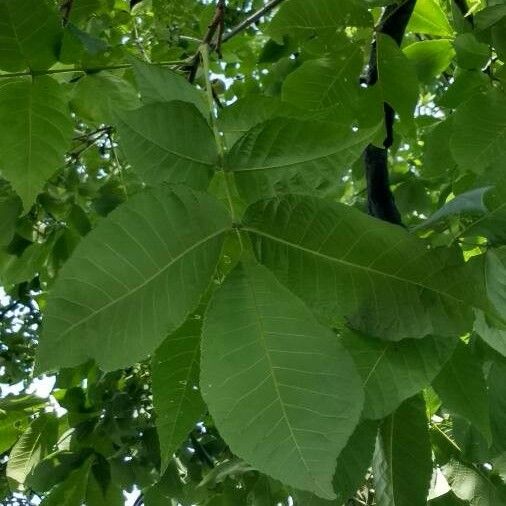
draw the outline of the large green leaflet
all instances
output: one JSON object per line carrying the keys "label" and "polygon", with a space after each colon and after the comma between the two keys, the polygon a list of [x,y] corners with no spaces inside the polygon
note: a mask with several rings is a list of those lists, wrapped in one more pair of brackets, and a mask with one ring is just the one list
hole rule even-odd
{"label": "large green leaflet", "polygon": [[[364,91],[359,85],[359,78],[363,65],[363,53],[360,46],[354,46],[350,44],[331,57],[326,57],[306,61],[298,68],[287,76],[283,83],[282,92],[282,99],[308,112],[313,111],[325,111],[326,118],[345,123],[351,123],[358,113],[361,98]],[[371,114],[370,107],[367,107],[369,115]]]}
{"label": "large green leaflet", "polygon": [[155,353],[152,359],[152,380],[153,402],[157,418],[157,423],[162,459],[162,467],[166,466],[168,461],[176,450],[204,413],[206,409],[199,391],[199,376],[201,317],[191,316],[184,325],[166,339]]}
{"label": "large green leaflet", "polygon": [[41,413],[31,424],[22,435],[13,447],[9,455],[6,472],[6,476],[16,483],[23,484],[28,475],[36,464],[49,453],[53,450],[52,446],[56,444],[58,432],[58,423],[56,418],[49,414]]}
{"label": "large green leaflet", "polygon": [[327,46],[333,46],[338,41],[342,41],[342,32],[346,26],[370,26],[372,22],[372,16],[363,3],[352,0],[341,0],[338,5],[334,0],[320,0],[316,2],[308,2],[304,0],[287,0],[282,6],[268,27],[268,33],[278,42],[283,42],[283,35],[289,35],[304,40],[317,36]]}
{"label": "large green leaflet", "polygon": [[411,44],[404,49],[404,53],[415,66],[419,80],[423,83],[428,83],[445,71],[452,61],[455,54],[451,40],[446,39],[440,39],[436,40],[424,40]]}
{"label": "large green leaflet", "polygon": [[66,97],[62,89],[56,81],[48,77],[27,78],[5,79],[0,84],[0,124],[10,126],[3,129],[0,139],[0,169],[3,175],[22,199],[25,211],[29,210],[48,178],[64,165],[64,155],[69,146],[73,130]]}
{"label": "large green leaflet", "polygon": [[56,62],[58,46],[61,34],[61,26],[56,9],[45,0],[0,0],[0,69],[13,72],[29,68],[33,70],[47,69]]}
{"label": "large green leaflet", "polygon": [[169,333],[181,325],[187,316],[196,306],[211,280],[221,251],[224,235],[230,228],[230,218],[215,198],[180,187],[173,189],[163,186],[159,189],[140,193],[121,206],[104,220],[81,242],[70,259],[63,267],[48,299],[44,327],[38,351],[38,368],[40,372],[50,369],[77,365],[93,357],[104,370],[111,370],[131,364],[144,358],[156,348]]}
{"label": "large green leaflet", "polygon": [[118,110],[133,109],[140,105],[135,88],[126,80],[110,72],[103,71],[96,74],[88,74],[78,80],[73,87],[70,95],[72,108],[79,116],[92,124],[101,124],[105,122],[109,123],[113,121],[114,117],[114,112]]}
{"label": "large green leaflet", "polygon": [[471,329],[473,316],[472,303],[486,304],[462,276],[463,266],[457,261],[455,268],[436,252],[431,250],[422,242],[402,229],[370,217],[350,207],[313,198],[293,195],[252,204],[246,214],[244,228],[250,234],[256,254],[260,261],[274,271],[280,281],[291,289],[309,305],[321,319],[333,325],[343,325],[343,318],[367,334],[394,340],[423,337],[429,335],[453,336]]}
{"label": "large green leaflet", "polygon": [[355,332],[345,331],[343,338],[343,343],[353,358],[363,381],[365,399],[363,416],[367,418],[382,419],[393,411],[405,400],[421,391],[425,387],[429,385],[450,357],[456,345],[455,339],[429,336],[422,339],[406,339],[399,342],[384,341],[368,337]]}
{"label": "large green leaflet", "polygon": [[475,95],[456,110],[454,124],[454,131],[451,141],[451,149],[456,161],[463,167],[476,172],[480,172],[497,160],[503,160],[506,156],[506,98],[503,93],[493,90],[486,94],[480,93]]}
{"label": "large green leaflet", "polygon": [[142,100],[145,104],[175,101],[180,101],[193,104],[201,113],[205,118],[209,113],[209,107],[206,103],[203,94],[196,87],[191,85],[183,76],[171,70],[159,65],[151,65],[132,58],[134,74]]}
{"label": "large green leaflet", "polygon": [[232,451],[260,470],[294,487],[306,490],[329,500],[335,497],[331,484],[337,456],[356,426],[361,412],[363,395],[359,377],[349,356],[332,332],[319,324],[300,300],[279,284],[273,275],[263,267],[247,263],[238,266],[214,295],[205,318],[203,333],[201,377],[202,392],[212,415]]}
{"label": "large green leaflet", "polygon": [[452,36],[453,30],[444,11],[441,7],[439,0],[417,0],[413,13],[408,25],[407,30],[413,32],[446,37]]}
{"label": "large green leaflet", "polygon": [[453,355],[433,382],[433,386],[446,408],[451,411],[468,419],[474,425],[490,443],[491,436],[489,412],[489,402],[486,385],[481,363],[472,352],[469,345],[459,342]]}
{"label": "large green leaflet", "polygon": [[418,100],[419,91],[417,75],[412,64],[392,38],[386,35],[378,34],[377,45],[378,86],[385,102],[389,104],[399,115],[403,121],[412,121],[413,113]]}
{"label": "large green leaflet", "polygon": [[500,454],[506,454],[506,362],[503,358],[502,360],[495,360],[491,367],[487,377],[487,381],[490,404],[490,419],[493,442],[493,449]]}
{"label": "large green leaflet", "polygon": [[364,129],[354,133],[350,127],[323,121],[301,121],[285,118],[277,118],[257,125],[244,135],[232,148],[226,159],[226,167],[233,172],[240,193],[247,202],[254,202],[259,199],[283,193],[306,193],[324,196],[335,194],[342,185],[341,179],[350,167],[359,157],[367,145],[377,132],[378,128]]}
{"label": "large green leaflet", "polygon": [[418,396],[405,401],[397,411],[384,420],[378,436],[373,462],[373,470],[376,504],[380,506],[426,506],[430,480],[432,473],[431,447],[429,439],[428,426],[423,399]]}
{"label": "large green leaflet", "polygon": [[206,189],[218,160],[216,145],[212,131],[206,121],[193,104],[179,101],[171,102],[151,103],[132,111],[124,111],[118,114],[117,125],[126,157],[134,169],[147,184],[155,185],[161,182],[184,183],[195,189]]}

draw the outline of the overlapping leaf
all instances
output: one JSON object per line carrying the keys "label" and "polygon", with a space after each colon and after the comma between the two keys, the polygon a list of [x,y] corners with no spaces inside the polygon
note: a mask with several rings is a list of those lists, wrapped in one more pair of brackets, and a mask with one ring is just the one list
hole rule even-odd
{"label": "overlapping leaf", "polygon": [[362,91],[359,85],[359,77],[363,67],[363,52],[359,45],[345,45],[339,52],[326,57],[306,61],[286,78],[283,84],[282,93],[283,99],[307,111],[326,111],[330,120],[331,115],[335,120],[344,124],[349,122],[356,117]]}
{"label": "overlapping leaf", "polygon": [[204,413],[205,407],[198,388],[199,378],[201,318],[190,317],[184,325],[166,339],[153,356],[152,363],[152,384],[154,408],[157,414],[157,423],[162,459],[162,467],[166,466],[167,462]]}
{"label": "overlapping leaf", "polygon": [[503,160],[506,156],[506,94],[494,90],[485,94],[479,93],[459,107],[455,115],[453,135],[451,139],[451,149],[456,161],[463,167],[479,173],[496,160]]}
{"label": "overlapping leaf", "polygon": [[62,89],[56,81],[48,77],[38,77],[33,79],[29,78],[5,79],[0,84],[0,123],[3,132],[0,138],[0,170],[21,198],[26,212],[30,209],[37,195],[42,189],[46,180],[64,165],[64,155],[69,146],[73,130],[66,97]]}
{"label": "overlapping leaf", "polygon": [[44,317],[44,327],[38,351],[38,371],[80,364],[93,357],[103,369],[110,370],[132,364],[150,354],[167,335],[181,325],[190,311],[194,309],[209,284],[218,260],[225,234],[230,228],[229,218],[219,203],[209,196],[181,188],[171,189],[163,186],[159,189],[138,194],[112,213],[80,243],[73,255],[62,269],[49,297]]}
{"label": "overlapping leaf", "polygon": [[313,198],[294,195],[253,204],[246,214],[244,226],[251,236],[257,257],[276,274],[279,279],[307,303],[319,317],[330,324],[341,325],[345,318],[354,326],[368,334],[395,340],[411,337],[418,338],[430,335],[457,335],[470,329],[473,317],[472,304],[488,305],[463,276],[464,266],[456,259],[451,259],[427,248],[425,244],[402,229],[370,217],[350,207]]}
{"label": "overlapping leaf", "polygon": [[448,338],[428,337],[416,340],[406,339],[398,343],[383,341],[347,331],[343,336],[343,343],[353,358],[363,381],[365,400],[363,417],[377,419],[385,417],[393,411],[405,400],[416,394],[431,383],[451,356],[456,344],[455,339]]}
{"label": "overlapping leaf", "polygon": [[266,32],[279,42],[282,42],[284,34],[294,36],[305,41],[316,36],[326,45],[332,47],[338,41],[342,39],[342,33],[346,26],[370,26],[372,22],[372,17],[363,3],[353,0],[341,0],[338,5],[332,0],[320,0],[316,2],[308,2],[304,0],[290,0],[284,3],[268,27]]}
{"label": "overlapping leaf", "polygon": [[398,410],[387,418],[383,423],[378,438],[373,463],[373,472],[375,487],[375,498],[378,506],[426,506],[430,480],[432,473],[432,462],[427,420],[425,413],[425,404],[420,397],[414,397],[404,402]]}
{"label": "overlapping leaf", "polygon": [[205,318],[203,333],[201,383],[204,398],[221,433],[234,452],[261,471],[294,487],[305,490],[327,499],[335,498],[331,483],[337,456],[356,426],[362,407],[362,391],[359,377],[349,356],[332,332],[319,324],[300,300],[279,284],[273,275],[264,267],[251,264],[240,264],[214,295]]}
{"label": "overlapping leaf", "polygon": [[226,160],[227,167],[234,172],[239,191],[245,200],[249,202],[282,193],[308,193],[323,196],[335,194],[343,184],[341,179],[354,161],[359,158],[365,147],[375,135],[380,127],[365,129],[354,132],[350,127],[322,121],[300,121],[284,118],[277,118],[258,125],[245,134],[232,148]]}
{"label": "overlapping leaf", "polygon": [[180,101],[193,104],[201,113],[206,118],[209,113],[209,109],[201,92],[196,87],[191,85],[183,76],[171,70],[159,65],[148,64],[136,59],[132,58],[134,74],[141,96],[142,100],[145,104],[175,101]]}
{"label": "overlapping leaf", "polygon": [[379,34],[377,40],[378,85],[381,91],[384,101],[390,105],[399,115],[405,121],[411,121],[415,107],[418,100],[419,88],[417,76],[413,65],[390,36]]}
{"label": "overlapping leaf", "polygon": [[488,394],[481,363],[474,355],[469,346],[460,341],[453,355],[435,379],[433,386],[447,409],[468,419],[490,443],[491,437]]}
{"label": "overlapping leaf", "polygon": [[133,168],[146,183],[156,185],[161,182],[184,183],[195,189],[206,189],[218,160],[217,150],[213,134],[207,122],[194,105],[179,101],[168,102],[151,103],[132,111],[124,111],[118,114],[117,125],[123,151]]}
{"label": "overlapping leaf", "polygon": [[0,0],[0,69],[13,72],[30,68],[34,70],[46,69],[52,66],[56,61],[57,48],[61,34],[61,27],[56,10],[45,0]]}

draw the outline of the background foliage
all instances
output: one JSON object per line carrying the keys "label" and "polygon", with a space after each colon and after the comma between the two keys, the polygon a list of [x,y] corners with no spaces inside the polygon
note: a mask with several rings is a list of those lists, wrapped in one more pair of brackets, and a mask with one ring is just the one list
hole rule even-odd
{"label": "background foliage", "polygon": [[[132,503],[139,505],[267,505],[500,506],[506,503],[506,10],[504,0],[286,0],[171,1],[163,0],[0,0],[0,387],[0,504],[109,505]],[[382,175],[387,202],[375,201],[376,171],[388,164],[392,196]],[[415,8],[403,21],[398,13]]]}

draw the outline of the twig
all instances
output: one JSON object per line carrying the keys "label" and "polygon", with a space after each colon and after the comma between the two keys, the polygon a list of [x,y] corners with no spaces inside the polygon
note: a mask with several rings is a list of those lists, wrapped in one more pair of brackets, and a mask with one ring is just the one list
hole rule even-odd
{"label": "twig", "polygon": [[[225,0],[218,0],[214,16],[202,41],[201,45],[205,45],[210,46],[217,32],[218,38],[215,44],[218,54],[220,54],[221,42],[221,38],[223,33],[225,9]],[[199,47],[199,49],[193,58],[190,66],[188,79],[190,83],[194,82],[201,60],[201,52]]]}
{"label": "twig", "polygon": [[241,32],[256,22],[263,17],[277,6],[285,0],[272,0],[263,7],[245,19],[240,23],[234,27],[229,31],[223,35],[222,42],[226,42],[227,41]]}
{"label": "twig", "polygon": [[[65,73],[72,73],[81,72],[86,74],[89,73],[95,73],[106,70],[113,70],[128,69],[132,67],[132,64],[128,63],[124,64],[108,65],[98,67],[68,67],[38,71],[34,70],[24,71],[9,73],[0,73],[0,79],[27,76],[37,76],[58,74]],[[167,66],[179,65],[185,63],[184,59],[176,61],[156,62],[152,65]]]}
{"label": "twig", "polygon": [[[393,145],[393,127],[395,116],[395,112],[389,104],[384,103],[384,114],[386,133],[382,149],[372,144],[368,145],[364,153],[364,161],[367,184],[369,214],[385,221],[396,224],[402,225],[401,217],[396,205],[390,186],[388,166],[388,149]],[[390,36],[400,46],[408,23],[415,6],[417,0],[405,0],[404,2],[386,7],[376,29],[380,33]],[[368,71],[365,82],[368,86],[373,86],[378,80],[377,44],[375,40],[372,45]]]}

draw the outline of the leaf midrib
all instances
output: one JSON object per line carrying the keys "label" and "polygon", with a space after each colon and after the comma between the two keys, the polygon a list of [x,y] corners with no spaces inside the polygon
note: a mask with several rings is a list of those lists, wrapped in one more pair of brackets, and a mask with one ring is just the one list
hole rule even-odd
{"label": "leaf midrib", "polygon": [[333,156],[337,155],[348,149],[354,148],[362,142],[366,142],[372,135],[372,129],[368,129],[368,133],[363,135],[357,135],[354,139],[352,135],[349,141],[340,146],[339,149],[333,148],[310,158],[306,158],[287,163],[281,163],[273,165],[257,167],[246,167],[234,169],[231,172],[240,173],[255,172],[276,169],[282,169],[316,161]]}
{"label": "leaf midrib", "polygon": [[266,331],[265,331],[262,317],[257,300],[254,287],[248,275],[244,277],[249,286],[257,318],[259,330],[259,340],[265,354],[267,360],[269,371],[277,396],[278,401],[286,424],[290,433],[291,438],[297,450],[300,459],[305,468],[308,475],[317,489],[322,490],[317,482],[306,461],[293,431],[292,426],[287,413],[279,387],[279,385],[267,344],[265,340]]}
{"label": "leaf midrib", "polygon": [[125,299],[143,288],[156,278],[161,275],[173,265],[189,253],[202,245],[226,232],[230,231],[230,227],[225,227],[198,241],[175,257],[170,260],[164,267],[158,270],[137,286],[123,294],[119,297],[102,306],[77,322],[70,326],[58,336],[58,341],[60,341],[68,334],[81,325],[92,319],[99,314]]}
{"label": "leaf midrib", "polygon": [[338,258],[327,255],[320,252],[309,249],[299,244],[294,243],[272,235],[254,228],[245,226],[242,230],[261,236],[297,250],[299,250],[314,256],[355,269],[362,270],[370,274],[393,279],[400,282],[410,284],[433,292],[439,296],[448,298],[465,305],[470,305],[468,302],[453,295],[436,289],[419,282],[397,276],[394,274],[382,271],[366,266],[354,263]]}

